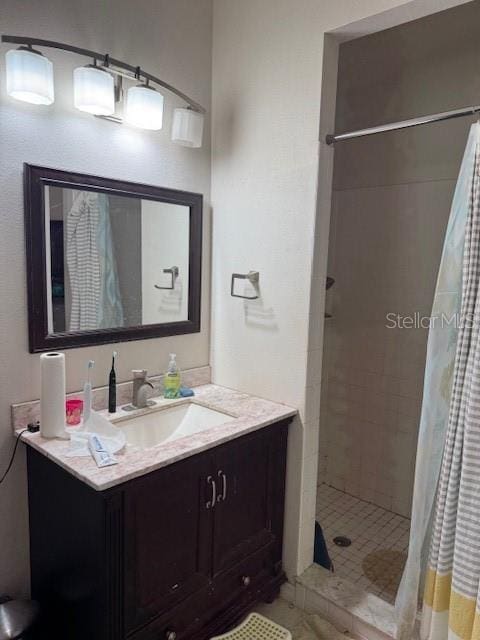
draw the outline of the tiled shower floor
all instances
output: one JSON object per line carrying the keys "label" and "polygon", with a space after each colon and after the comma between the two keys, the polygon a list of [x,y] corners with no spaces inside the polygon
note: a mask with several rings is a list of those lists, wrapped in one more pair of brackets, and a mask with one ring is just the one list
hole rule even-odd
{"label": "tiled shower floor", "polygon": [[[404,567],[408,549],[410,520],[370,503],[364,501],[324,484],[318,487],[316,516],[322,528],[330,556],[334,564],[335,573],[366,590],[393,604]],[[347,536],[353,543],[347,547],[339,547],[332,542],[335,536]]]}

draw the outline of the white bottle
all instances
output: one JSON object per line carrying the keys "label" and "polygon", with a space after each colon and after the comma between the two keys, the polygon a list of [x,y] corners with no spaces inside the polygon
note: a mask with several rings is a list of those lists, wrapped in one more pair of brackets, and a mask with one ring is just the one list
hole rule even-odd
{"label": "white bottle", "polygon": [[180,372],[177,365],[176,360],[176,354],[170,354],[170,360],[166,374],[164,376],[164,397],[169,399],[178,398],[180,394],[180,389],[181,383]]}

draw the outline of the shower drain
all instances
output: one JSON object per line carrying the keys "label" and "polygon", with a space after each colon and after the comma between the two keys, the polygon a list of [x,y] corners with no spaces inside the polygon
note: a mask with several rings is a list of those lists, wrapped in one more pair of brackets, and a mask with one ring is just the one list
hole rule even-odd
{"label": "shower drain", "polygon": [[345,536],[337,536],[333,538],[333,540],[334,544],[340,547],[347,547],[351,545],[352,543],[351,539]]}

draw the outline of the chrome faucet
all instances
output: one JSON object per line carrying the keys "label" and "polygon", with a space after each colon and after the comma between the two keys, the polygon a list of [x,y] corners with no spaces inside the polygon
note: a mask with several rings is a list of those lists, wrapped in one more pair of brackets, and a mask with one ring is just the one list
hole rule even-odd
{"label": "chrome faucet", "polygon": [[147,399],[147,386],[154,390],[154,385],[149,381],[147,379],[147,372],[144,368],[140,370],[132,370],[133,380],[132,407],[136,409],[144,408],[150,405]]}

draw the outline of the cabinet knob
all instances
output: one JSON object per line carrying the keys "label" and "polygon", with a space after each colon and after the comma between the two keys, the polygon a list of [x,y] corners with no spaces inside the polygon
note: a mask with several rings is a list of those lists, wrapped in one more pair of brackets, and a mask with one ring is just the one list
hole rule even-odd
{"label": "cabinet knob", "polygon": [[242,580],[242,582],[243,586],[247,587],[249,586],[251,582],[251,578],[248,576],[243,576],[241,580]]}
{"label": "cabinet knob", "polygon": [[177,636],[176,632],[172,630],[167,630],[165,635],[166,639],[167,640],[176,640]]}

